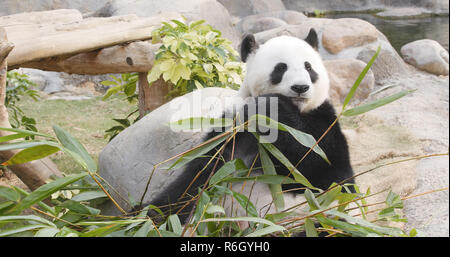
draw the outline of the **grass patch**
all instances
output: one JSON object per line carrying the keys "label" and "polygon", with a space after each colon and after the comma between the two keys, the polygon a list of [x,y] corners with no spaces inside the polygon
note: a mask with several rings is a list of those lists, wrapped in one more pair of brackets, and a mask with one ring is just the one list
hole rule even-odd
{"label": "grass patch", "polygon": [[[77,100],[73,101],[59,100],[49,100],[43,99],[37,102],[29,97],[25,97],[17,104],[25,113],[29,117],[35,118],[38,131],[53,135],[52,125],[57,125],[63,128],[80,141],[96,161],[100,152],[108,142],[108,138],[104,138],[105,131],[115,125],[113,118],[124,118],[137,107],[130,104],[122,97],[112,97],[106,101],[102,101],[102,95],[88,100]],[[50,157],[62,172],[69,174],[77,170],[78,165],[68,156],[58,152]],[[136,113],[133,117],[137,116]]]}

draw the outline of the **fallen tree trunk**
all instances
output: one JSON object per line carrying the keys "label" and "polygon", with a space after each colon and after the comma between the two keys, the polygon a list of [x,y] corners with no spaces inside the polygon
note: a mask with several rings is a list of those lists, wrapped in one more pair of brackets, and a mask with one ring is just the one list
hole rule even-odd
{"label": "fallen tree trunk", "polygon": [[[33,190],[47,183],[48,180],[53,176],[62,176],[61,173],[53,162],[47,158],[34,161],[28,163],[10,166],[9,167],[13,173],[27,185],[27,187]],[[5,30],[0,27],[0,127],[12,128],[9,122],[9,116],[6,108],[4,104],[6,93],[7,65],[6,58],[15,46],[7,41]],[[0,160],[2,163],[10,158],[20,151],[18,150],[8,150],[6,151],[0,151]],[[0,136],[5,136],[11,134],[10,132],[0,131]]]}
{"label": "fallen tree trunk", "polygon": [[[63,56],[72,56],[79,53],[88,52],[99,49],[130,42],[151,39],[151,32],[155,29],[160,26],[162,21],[169,21],[173,19],[179,19],[182,17],[177,13],[164,13],[160,15],[146,18],[139,18],[135,15],[131,15],[102,18],[88,18],[77,22],[73,22],[65,24],[47,24],[44,26],[38,26],[32,23],[27,27],[23,27],[19,34],[14,30],[14,26],[5,27],[10,41],[16,46],[8,58],[8,62],[10,66],[15,67],[21,64],[52,57]],[[0,27],[3,26],[0,22]]]}
{"label": "fallen tree trunk", "polygon": [[[119,45],[101,49],[68,57],[55,57],[43,59],[37,61],[20,64],[20,67],[32,68],[49,71],[62,72],[77,74],[91,75],[95,75],[113,73],[147,72],[152,68],[155,57],[155,52],[159,49],[160,44],[154,45],[147,41],[139,41],[123,45]],[[13,69],[15,67],[9,67]]]}

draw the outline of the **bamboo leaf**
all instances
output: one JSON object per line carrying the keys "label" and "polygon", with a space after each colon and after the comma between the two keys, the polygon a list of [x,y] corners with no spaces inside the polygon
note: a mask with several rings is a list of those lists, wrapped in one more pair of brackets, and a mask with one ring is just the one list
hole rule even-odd
{"label": "bamboo leaf", "polygon": [[318,237],[318,234],[314,223],[315,222],[308,218],[306,219],[305,220],[305,230],[307,237]]}
{"label": "bamboo leaf", "polygon": [[277,225],[273,226],[271,226],[265,227],[261,229],[255,231],[247,235],[244,236],[246,237],[259,237],[267,235],[273,233],[283,231],[285,230],[285,228],[281,226]]}
{"label": "bamboo leaf", "polygon": [[[325,153],[320,147],[319,145],[316,145],[316,141],[312,135],[302,132],[284,124],[278,122],[264,115],[257,114],[250,117],[249,122],[249,126],[254,126],[254,122],[258,122],[258,126],[263,126],[288,132],[301,144],[306,147],[311,148],[314,146],[313,151],[324,159],[327,163],[331,164],[327,157]],[[265,120],[265,122],[261,121]]]}
{"label": "bamboo leaf", "polygon": [[37,232],[34,236],[37,237],[54,237],[60,230],[56,228],[43,228],[38,231]]}
{"label": "bamboo leaf", "polygon": [[378,46],[377,50],[373,57],[371,59],[367,64],[357,79],[347,95],[343,103],[342,111],[344,111],[346,107],[350,101],[353,97],[357,89],[369,70],[375,61],[379,54],[381,50],[381,46]]}
{"label": "bamboo leaf", "polygon": [[209,205],[206,210],[206,213],[211,214],[219,213],[224,214],[225,214],[225,211],[222,206],[216,205]]}
{"label": "bamboo leaf", "polygon": [[97,171],[97,167],[96,163],[92,158],[87,151],[79,141],[73,137],[67,132],[58,126],[54,125],[53,129],[58,139],[63,146],[65,148],[72,152],[77,154],[86,164],[87,170],[91,172],[95,172]]}
{"label": "bamboo leaf", "polygon": [[149,220],[145,222],[134,235],[134,237],[147,237],[148,233],[154,228],[153,224],[151,220]]}
{"label": "bamboo leaf", "polygon": [[37,146],[46,145],[55,146],[53,147],[58,147],[58,144],[52,141],[31,140],[26,140],[26,141],[12,143],[8,144],[4,144],[0,145],[0,151],[10,150],[21,149],[25,149]]}
{"label": "bamboo leaf", "polygon": [[115,224],[113,225],[108,225],[94,229],[83,234],[81,234],[81,236],[86,237],[102,237],[112,233],[113,232],[121,228],[123,226],[120,224]]}
{"label": "bamboo leaf", "polygon": [[201,156],[210,151],[221,143],[227,139],[227,135],[217,139],[193,150],[191,151],[186,153],[182,156],[174,163],[168,168],[170,170],[174,169],[178,169],[182,167],[191,161]]}
{"label": "bamboo leaf", "polygon": [[2,164],[6,166],[13,165],[21,164],[36,160],[41,159],[55,153],[60,151],[59,147],[43,144],[45,145],[39,145],[25,149],[17,153],[7,161]]}
{"label": "bamboo leaf", "polygon": [[213,118],[197,117],[194,117],[190,118],[184,119],[169,123],[170,128],[174,130],[196,130],[200,129],[205,131],[211,128],[229,127],[229,126],[233,125],[233,121],[232,119],[222,118]]}
{"label": "bamboo leaf", "polygon": [[12,235],[24,232],[41,228],[48,228],[48,226],[44,225],[27,225],[22,227],[6,230],[0,231],[0,237],[3,237]]}
{"label": "bamboo leaf", "polygon": [[224,182],[232,183],[236,182],[253,181],[264,183],[270,185],[291,184],[297,184],[298,182],[289,177],[278,175],[259,175],[261,176],[240,177],[231,177],[225,178],[221,181]]}
{"label": "bamboo leaf", "polygon": [[257,210],[256,209],[252,202],[244,195],[233,191],[233,196],[238,202],[244,210],[250,214],[251,216],[256,217],[258,216]]}
{"label": "bamboo leaf", "polygon": [[0,216],[0,223],[5,223],[16,222],[21,221],[36,222],[52,227],[56,227],[54,224],[49,221],[38,216],[32,215],[14,215],[12,216]]}
{"label": "bamboo leaf", "polygon": [[309,188],[316,190],[320,190],[312,185],[295,167],[275,146],[269,143],[261,143],[264,147],[267,150],[277,159],[287,168],[288,168],[294,177],[295,180],[299,183]]}
{"label": "bamboo leaf", "polygon": [[8,187],[0,186],[0,197],[2,197],[6,199],[14,202],[18,202],[20,199],[20,194],[16,191],[13,189]]}
{"label": "bamboo leaf", "polygon": [[21,134],[26,134],[27,136],[31,136],[31,135],[44,137],[52,139],[55,137],[49,135],[33,131],[21,129],[15,128],[10,128],[0,127],[0,130],[12,132],[15,132]]}
{"label": "bamboo leaf", "polygon": [[242,170],[246,170],[247,168],[244,163],[241,159],[235,159],[226,163],[212,176],[210,180],[209,185],[213,185],[222,182],[222,180],[228,176],[236,171]]}
{"label": "bamboo leaf", "polygon": [[173,232],[179,235],[181,235],[182,231],[182,228],[181,223],[177,215],[173,214],[175,215],[171,215],[168,217],[168,221],[171,227]]}
{"label": "bamboo leaf", "polygon": [[[272,161],[267,153],[264,149],[264,148],[259,145],[258,145],[261,162],[263,169],[265,175],[269,175],[276,176],[277,174],[274,166]],[[269,185],[269,186],[275,206],[278,210],[283,210],[285,205],[284,204],[284,198],[282,192],[282,188],[281,183],[279,184],[273,184]]]}
{"label": "bamboo leaf", "polygon": [[264,224],[270,226],[277,226],[272,222],[266,219],[261,218],[257,217],[220,217],[216,218],[210,218],[199,221],[202,222],[222,222],[227,221],[234,222],[241,221],[254,222]]}
{"label": "bamboo leaf", "polygon": [[107,195],[102,191],[87,191],[89,192],[84,192],[74,196],[73,198],[72,196],[72,200],[77,201],[87,201],[99,198],[107,197]]}
{"label": "bamboo leaf", "polygon": [[306,188],[304,195],[306,199],[311,210],[312,211],[316,210],[321,209],[321,207],[311,190],[307,189]]}
{"label": "bamboo leaf", "polygon": [[362,114],[390,103],[403,97],[415,91],[416,90],[406,90],[408,91],[403,91],[393,95],[377,100],[373,102],[362,105],[348,110],[343,113],[344,116],[354,116]]}
{"label": "bamboo leaf", "polygon": [[[54,208],[49,206],[41,201],[42,202],[38,202],[37,204],[41,209],[46,211],[51,214],[56,216],[57,214]],[[27,197],[30,193],[20,188],[13,186],[14,190],[15,190],[21,194],[23,196]]]}
{"label": "bamboo leaf", "polygon": [[16,133],[18,134],[13,134],[5,136],[0,137],[0,143],[1,143],[5,142],[10,141],[21,138],[24,138],[28,136],[28,134],[20,133]]}
{"label": "bamboo leaf", "polygon": [[56,179],[56,180],[41,186],[23,199],[14,207],[5,213],[19,213],[30,206],[39,202],[50,196],[55,192],[59,190],[72,183],[81,179],[87,175],[87,173],[83,173],[79,174],[76,174]]}
{"label": "bamboo leaf", "polygon": [[335,216],[344,219],[349,223],[362,226],[371,231],[381,235],[399,236],[403,234],[401,230],[399,228],[389,227],[383,227],[370,222],[366,220],[360,218],[356,218],[347,214],[334,210],[330,210],[324,213]]}

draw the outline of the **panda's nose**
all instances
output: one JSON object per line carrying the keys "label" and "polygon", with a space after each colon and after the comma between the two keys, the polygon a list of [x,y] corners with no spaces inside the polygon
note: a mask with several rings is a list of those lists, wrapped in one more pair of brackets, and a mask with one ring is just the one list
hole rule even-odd
{"label": "panda's nose", "polygon": [[307,92],[309,90],[309,86],[307,85],[295,85],[291,86],[291,89],[295,92],[299,94],[301,94]]}

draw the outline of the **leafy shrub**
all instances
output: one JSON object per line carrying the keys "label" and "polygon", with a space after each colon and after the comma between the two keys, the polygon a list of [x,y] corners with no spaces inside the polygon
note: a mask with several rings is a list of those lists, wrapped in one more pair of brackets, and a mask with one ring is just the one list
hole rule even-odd
{"label": "leafy shrub", "polygon": [[[13,128],[22,128],[33,131],[37,131],[35,118],[27,117],[21,108],[18,107],[17,102],[19,102],[23,96],[28,96],[37,101],[40,97],[37,91],[36,91],[31,88],[36,87],[35,83],[29,80],[27,74],[22,74],[16,71],[8,71],[7,74],[6,92],[5,101],[5,105],[10,112],[10,123]],[[30,138],[34,138],[32,135]]]}
{"label": "leafy shrub", "polygon": [[228,87],[237,89],[242,82],[244,71],[244,64],[238,61],[238,53],[233,49],[229,40],[221,37],[221,32],[212,28],[210,25],[205,25],[203,20],[193,22],[187,25],[185,23],[175,20],[171,20],[174,25],[164,22],[162,27],[152,32],[152,43],[162,43],[160,48],[155,57],[155,62],[148,76],[148,80],[150,84],[158,79],[162,76],[164,80],[172,83],[174,88],[170,95],[181,95],[190,92],[196,88],[211,87]]}
{"label": "leafy shrub", "polygon": [[113,80],[103,81],[102,80],[101,84],[110,87],[102,99],[105,100],[111,96],[115,94],[122,93],[125,95],[129,103],[134,103],[138,98],[138,94],[136,94],[137,85],[138,79],[138,73],[123,73],[120,78],[113,75],[109,75]]}

